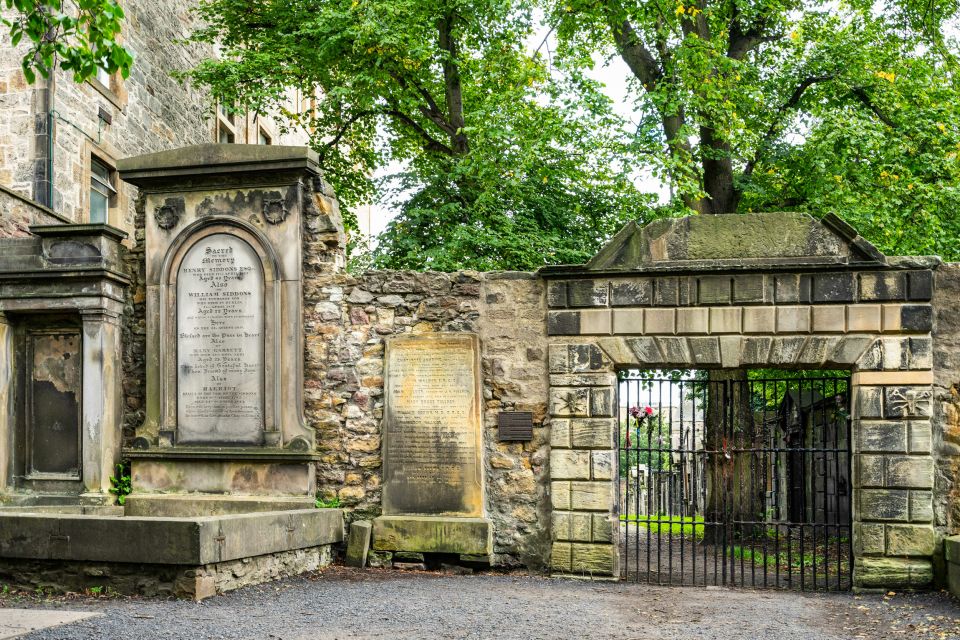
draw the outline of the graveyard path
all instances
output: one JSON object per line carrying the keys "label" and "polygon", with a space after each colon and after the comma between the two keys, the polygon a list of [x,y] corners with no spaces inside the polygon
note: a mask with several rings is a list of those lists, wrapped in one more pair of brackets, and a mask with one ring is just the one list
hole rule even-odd
{"label": "graveyard path", "polygon": [[103,615],[22,636],[30,640],[186,638],[317,640],[368,638],[515,638],[521,639],[610,638],[747,640],[960,639],[960,606],[944,593],[901,595],[804,594],[766,591],[663,587],[624,583],[579,581],[499,574],[456,576],[433,573],[331,568],[317,574],[247,588],[199,603],[131,598],[69,598],[38,601],[29,596],[3,595],[0,607],[70,610]]}

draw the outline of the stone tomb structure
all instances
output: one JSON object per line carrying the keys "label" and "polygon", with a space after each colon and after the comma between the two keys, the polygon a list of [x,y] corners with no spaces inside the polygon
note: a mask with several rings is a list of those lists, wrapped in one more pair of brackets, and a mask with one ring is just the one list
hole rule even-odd
{"label": "stone tomb structure", "polygon": [[[303,340],[300,285],[303,213],[308,211],[317,230],[322,206],[336,219],[336,205],[313,188],[325,189],[312,156],[303,148],[208,146],[135,158],[119,163],[123,177],[141,188],[138,212],[147,223],[143,240],[129,250],[120,244],[124,234],[103,225],[33,228],[34,238],[4,240],[0,263],[0,352],[2,356],[0,434],[3,501],[17,506],[0,512],[0,582],[21,586],[77,590],[96,585],[126,592],[202,598],[241,586],[322,567],[332,559],[332,546],[344,538],[342,511],[315,509],[314,438],[303,419]],[[131,461],[133,491],[122,508],[114,504],[110,480],[122,456]],[[121,387],[138,388],[137,363],[145,363],[145,403],[124,398]],[[144,421],[123,441],[122,424],[137,416],[138,406],[145,406]],[[134,336],[146,330],[145,348]]]}
{"label": "stone tomb structure", "polygon": [[107,225],[56,225],[31,227],[32,238],[0,239],[0,503],[25,509],[43,509],[75,513],[116,511],[109,489],[121,446],[121,328],[126,289],[130,281],[122,263],[124,233]]}
{"label": "stone tomb structure", "polygon": [[492,552],[491,526],[484,515],[481,413],[481,392],[479,376],[479,343],[476,334],[454,333],[392,337],[386,344],[385,385],[383,436],[383,515],[374,521],[374,549],[384,551],[427,552],[489,557]]}
{"label": "stone tomb structure", "polygon": [[303,208],[314,205],[303,181],[316,175],[306,150],[291,156],[291,150],[272,146],[238,162],[227,147],[206,147],[153,154],[120,162],[121,177],[140,188],[145,215],[146,350],[146,415],[126,456],[131,457],[134,493],[129,499],[129,511],[139,514],[193,515],[314,506],[314,433],[306,427],[303,415],[303,347],[301,287]]}

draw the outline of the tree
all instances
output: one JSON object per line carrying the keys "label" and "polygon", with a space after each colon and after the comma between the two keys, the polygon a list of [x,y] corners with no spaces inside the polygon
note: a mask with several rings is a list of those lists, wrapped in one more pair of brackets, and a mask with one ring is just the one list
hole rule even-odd
{"label": "tree", "polygon": [[[287,125],[308,129],[324,169],[348,209],[371,198],[375,187],[370,177],[377,168],[394,161],[405,166],[393,187],[402,212],[392,224],[374,260],[379,266],[411,268],[532,268],[549,262],[583,262],[622,222],[643,215],[646,203],[629,179],[630,166],[622,161],[621,127],[597,88],[575,69],[551,67],[542,55],[526,50],[533,24],[529,9],[508,0],[343,0],[299,2],[232,0],[204,0],[198,13],[207,24],[194,38],[221,45],[222,60],[203,62],[190,75],[225,103],[263,113],[272,107],[283,110]],[[317,99],[310,109],[290,110],[286,100],[290,88]]]}
{"label": "tree", "polygon": [[[734,213],[743,207],[768,206],[782,199],[780,191],[770,199],[769,181],[757,180],[758,168],[769,172],[776,158],[787,159],[794,179],[828,150],[830,134],[839,126],[848,134],[840,136],[848,151],[881,128],[895,129],[911,118],[913,104],[898,103],[894,95],[902,71],[916,82],[923,75],[927,88],[939,88],[950,95],[955,114],[957,99],[955,46],[943,36],[943,21],[956,14],[956,2],[950,1],[878,5],[860,0],[840,4],[791,0],[657,0],[631,3],[618,0],[567,0],[549,3],[550,19],[571,58],[585,59],[585,52],[614,52],[623,58],[631,72],[643,120],[642,132],[647,149],[656,154],[660,174],[672,183],[683,207],[702,213]],[[919,145],[894,142],[890,132],[882,132],[883,142],[872,140],[869,148],[895,154],[898,143],[906,151]],[[808,126],[821,135],[810,145],[791,143],[789,134],[802,134]],[[800,189],[811,206],[831,201]],[[761,196],[754,193],[760,183],[768,189]],[[799,181],[806,186],[813,182],[808,175]],[[833,189],[833,177],[822,188]]]}
{"label": "tree", "polygon": [[16,48],[25,36],[30,45],[21,61],[22,70],[28,82],[33,84],[37,73],[46,78],[58,65],[63,69],[72,72],[74,82],[81,82],[96,75],[98,67],[110,73],[120,71],[123,77],[128,76],[132,58],[128,51],[116,41],[121,29],[124,12],[116,0],[79,0],[74,3],[66,3],[61,0],[3,0],[7,13],[1,20],[9,30],[11,44]]}

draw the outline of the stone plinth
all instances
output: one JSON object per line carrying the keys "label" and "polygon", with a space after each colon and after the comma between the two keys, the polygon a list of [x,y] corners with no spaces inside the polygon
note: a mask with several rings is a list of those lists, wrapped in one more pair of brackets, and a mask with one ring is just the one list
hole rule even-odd
{"label": "stone plinth", "polygon": [[481,556],[489,556],[492,552],[492,530],[489,519],[481,518],[413,516],[382,516],[374,520],[373,537],[375,550],[446,553]]}
{"label": "stone plinth", "polygon": [[311,509],[252,514],[196,517],[108,517],[85,515],[27,513],[0,515],[0,572],[5,584],[59,586],[76,590],[91,586],[107,587],[118,592],[184,596],[199,599],[243,586],[319,568],[331,560],[331,545],[343,541],[343,515],[339,509]]}

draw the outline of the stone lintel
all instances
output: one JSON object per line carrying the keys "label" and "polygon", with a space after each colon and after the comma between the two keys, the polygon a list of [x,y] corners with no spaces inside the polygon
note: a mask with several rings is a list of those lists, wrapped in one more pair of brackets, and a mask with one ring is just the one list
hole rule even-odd
{"label": "stone lintel", "polygon": [[399,515],[377,517],[373,522],[373,549],[380,551],[400,551],[430,553],[452,553],[483,556],[492,555],[492,529],[491,522],[485,518]]}

